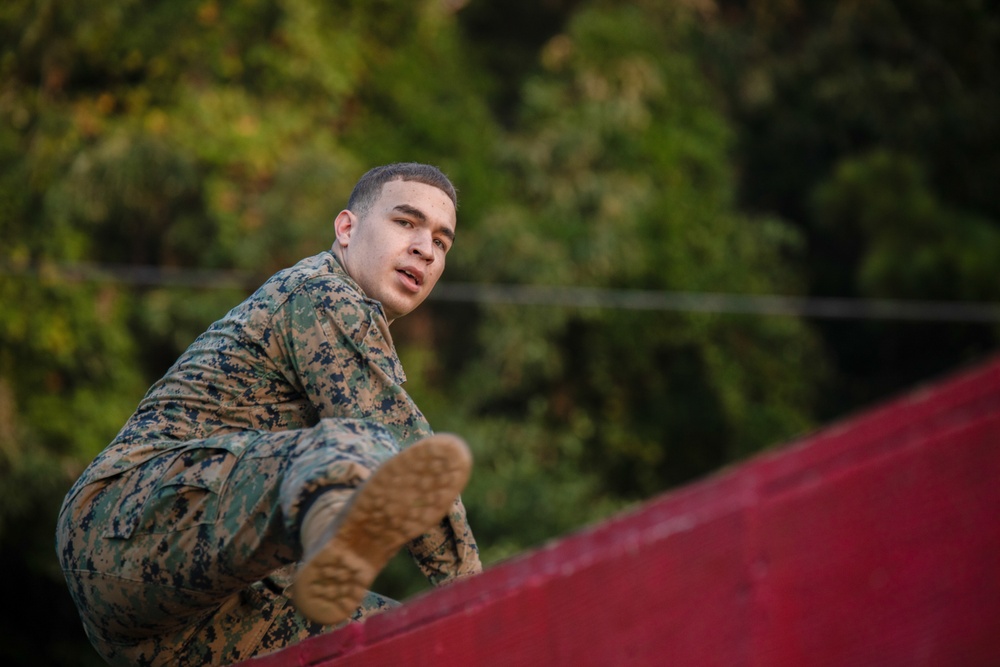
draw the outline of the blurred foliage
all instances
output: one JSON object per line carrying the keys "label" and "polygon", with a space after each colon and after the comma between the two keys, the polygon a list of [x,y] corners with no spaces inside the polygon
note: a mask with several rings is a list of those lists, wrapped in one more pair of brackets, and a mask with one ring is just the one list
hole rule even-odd
{"label": "blurred foliage", "polygon": [[[1000,302],[1000,283],[987,267],[996,265],[996,236],[1000,222],[1000,150],[1000,7],[987,0],[889,2],[759,0],[750,3],[720,0],[718,14],[700,43],[700,52],[722,90],[739,136],[737,159],[741,171],[740,208],[775,213],[805,233],[807,293],[824,296],[868,296]],[[814,324],[834,369],[816,415],[827,420],[904,387],[976,359],[997,346],[997,326],[987,324],[824,321]]]}
{"label": "blurred foliage", "polygon": [[881,150],[868,155],[840,161],[833,175],[814,190],[814,219],[822,225],[827,234],[866,239],[857,267],[857,288],[863,294],[876,297],[901,297],[948,300],[987,301],[998,297],[996,268],[1000,266],[1000,227],[987,218],[951,207],[941,201],[930,187],[924,166],[915,159]]}
{"label": "blurred foliage", "polygon": [[[331,221],[365,168],[394,160],[419,160],[441,165],[461,189],[459,236],[446,278],[454,281],[702,292],[1000,301],[1000,195],[1000,10],[986,0],[889,2],[562,0],[363,2],[355,0],[178,0],[174,2],[11,0],[0,5],[0,564],[47,595],[4,626],[0,654],[5,664],[95,664],[57,570],[51,541],[55,514],[68,485],[120,427],[143,393],[198,333],[253,289],[152,286],[73,280],[67,265],[77,262],[183,270],[232,269],[260,279],[332,243]],[[465,498],[488,565],[802,433],[815,425],[996,349],[998,328],[985,324],[807,321],[793,318],[581,308],[431,302],[393,327],[412,393],[437,429],[464,433],[476,452],[476,471]],[[401,598],[423,589],[411,564],[398,558],[379,581],[382,590]]]}
{"label": "blurred foliage", "polygon": [[[497,154],[511,188],[462,240],[473,247],[458,261],[475,260],[476,279],[485,282],[603,286],[692,291],[795,293],[797,280],[782,258],[801,246],[795,230],[773,218],[744,216],[734,208],[735,181],[727,160],[733,137],[693,58],[680,47],[693,27],[691,17],[679,9],[656,13],[634,7],[581,10],[540,55],[545,69],[527,80],[518,131]],[[464,411],[478,420],[494,416],[545,426],[540,432],[520,435],[519,456],[549,459],[599,478],[598,488],[618,498],[643,498],[808,427],[811,385],[798,369],[822,367],[805,326],[792,320],[539,308],[526,315],[521,307],[500,306],[481,309],[478,346],[458,378]]]}

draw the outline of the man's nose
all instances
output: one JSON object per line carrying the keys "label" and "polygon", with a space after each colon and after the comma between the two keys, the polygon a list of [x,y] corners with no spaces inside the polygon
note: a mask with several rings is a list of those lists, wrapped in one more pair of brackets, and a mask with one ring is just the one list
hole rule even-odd
{"label": "man's nose", "polygon": [[433,242],[433,238],[429,233],[423,234],[418,234],[413,240],[411,246],[411,252],[425,259],[428,263],[434,261]]}

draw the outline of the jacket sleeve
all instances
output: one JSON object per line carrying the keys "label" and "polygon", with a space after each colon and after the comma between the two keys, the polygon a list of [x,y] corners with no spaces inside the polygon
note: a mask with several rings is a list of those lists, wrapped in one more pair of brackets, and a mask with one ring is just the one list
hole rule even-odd
{"label": "jacket sleeve", "polygon": [[482,567],[476,542],[467,519],[465,508],[460,499],[456,499],[451,511],[436,529],[412,541],[408,546],[409,552],[423,573],[432,584],[439,585],[461,577],[477,574],[482,571]]}
{"label": "jacket sleeve", "polygon": [[[308,283],[286,302],[285,345],[294,378],[317,411],[319,418],[351,418],[372,420],[385,426],[394,434],[401,449],[432,433],[427,420],[402,386],[406,378],[391,341],[387,324],[379,306],[363,298],[352,289],[337,282],[316,281]],[[411,542],[408,548],[419,567],[433,585],[482,571],[478,550],[462,501],[457,498],[449,515],[434,529]]]}
{"label": "jacket sleeve", "polygon": [[363,419],[377,422],[390,430],[402,448],[432,432],[424,416],[402,386],[406,379],[389,337],[388,327],[377,303],[366,300],[351,287],[334,279],[314,279],[303,284],[290,296],[276,315],[271,328],[278,340],[273,342],[279,346],[286,378],[310,403],[318,419],[331,418]]}

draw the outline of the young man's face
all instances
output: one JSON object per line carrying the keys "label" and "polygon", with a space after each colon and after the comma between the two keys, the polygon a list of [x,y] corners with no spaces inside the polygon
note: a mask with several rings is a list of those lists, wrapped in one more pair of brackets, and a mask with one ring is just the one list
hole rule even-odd
{"label": "young man's face", "polygon": [[384,184],[380,196],[361,219],[350,211],[341,211],[335,222],[339,255],[347,272],[359,285],[369,297],[380,301],[389,322],[412,311],[428,296],[443,272],[446,255],[454,240],[456,224],[456,210],[450,198],[438,188],[414,181],[395,180]]}

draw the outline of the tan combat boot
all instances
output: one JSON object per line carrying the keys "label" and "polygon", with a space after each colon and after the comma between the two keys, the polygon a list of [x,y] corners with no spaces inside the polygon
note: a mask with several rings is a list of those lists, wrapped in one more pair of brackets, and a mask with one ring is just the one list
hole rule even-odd
{"label": "tan combat boot", "polygon": [[472,456],[463,440],[451,434],[435,434],[419,441],[381,464],[367,481],[349,496],[338,490],[322,494],[304,516],[300,533],[304,556],[293,585],[292,598],[298,610],[309,619],[322,624],[335,625],[350,618],[378,574],[401,547],[438,524],[447,514],[467,482],[471,472]]}

